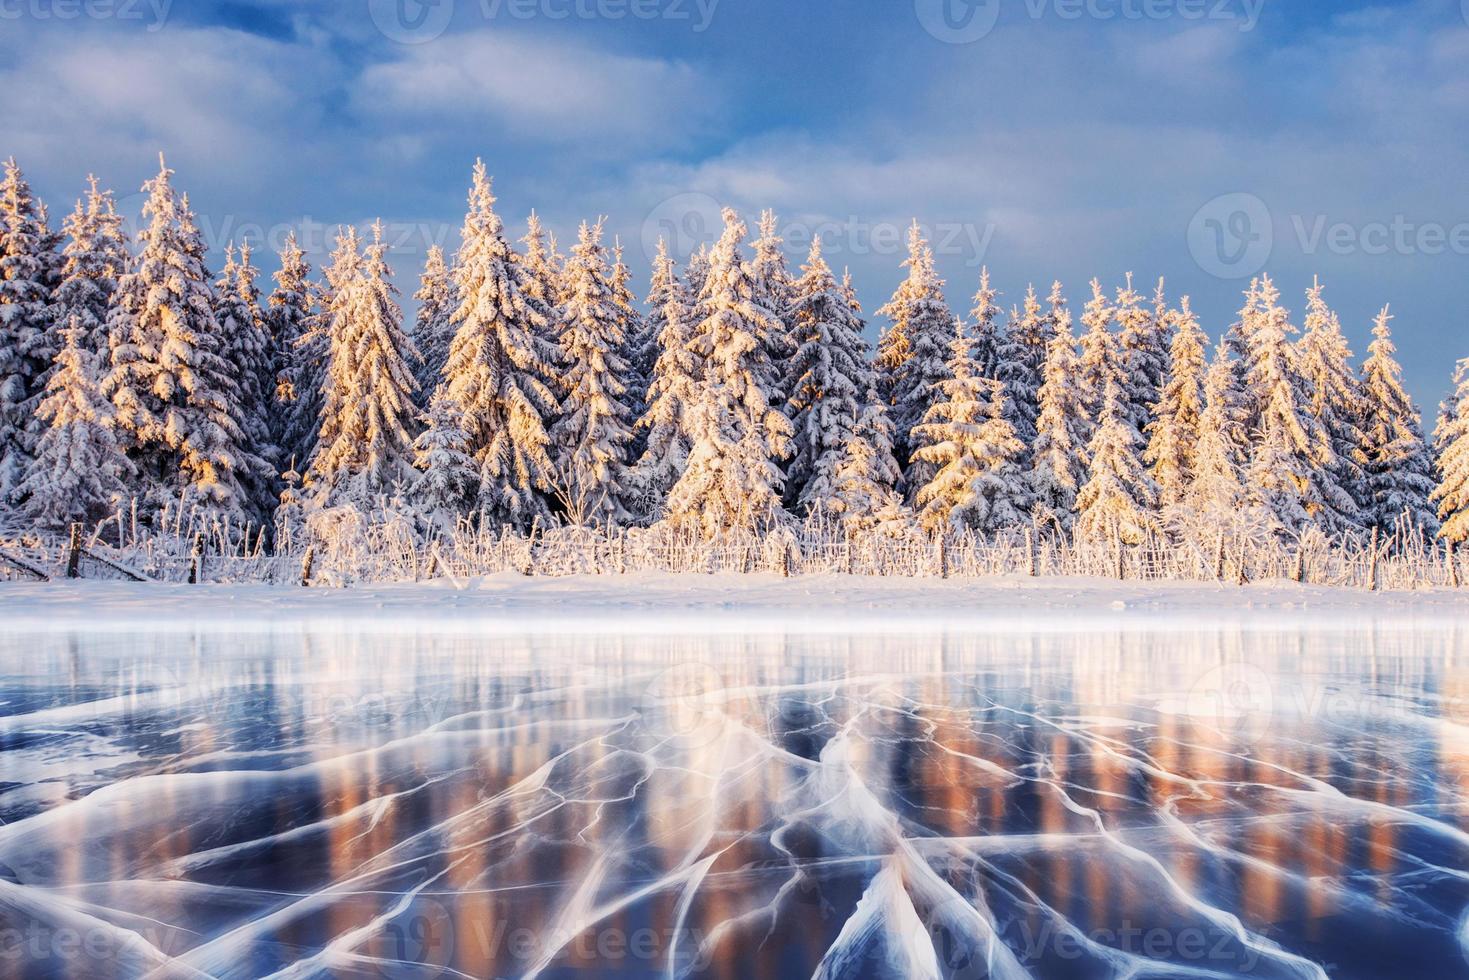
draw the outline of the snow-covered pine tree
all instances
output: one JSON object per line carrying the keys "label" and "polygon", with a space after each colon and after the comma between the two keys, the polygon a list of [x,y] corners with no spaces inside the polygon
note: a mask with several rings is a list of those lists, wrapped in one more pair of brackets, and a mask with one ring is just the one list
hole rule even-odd
{"label": "snow-covered pine tree", "polygon": [[112,192],[99,189],[97,177],[89,175],[87,196],[77,201],[75,210],[62,222],[67,241],[62,251],[62,281],[55,294],[59,322],[69,323],[75,317],[82,330],[81,347],[94,355],[98,365],[105,365],[110,359],[111,344],[107,329],[108,315],[119,277],[127,271],[130,259],[122,227],[122,217],[116,213]]}
{"label": "snow-covered pine tree", "polygon": [[753,250],[750,273],[754,284],[754,298],[756,303],[770,313],[771,317],[761,319],[765,333],[759,337],[768,362],[768,376],[761,380],[762,387],[769,393],[772,405],[784,408],[791,394],[790,360],[795,350],[788,316],[793,297],[793,278],[788,269],[778,230],[777,216],[773,210],[767,208],[761,214],[758,226],[758,236],[752,244]]}
{"label": "snow-covered pine tree", "polygon": [[692,253],[685,268],[684,281],[687,293],[697,312],[697,306],[703,293],[710,267],[710,255],[707,243],[701,243],[699,249]]}
{"label": "snow-covered pine tree", "polygon": [[4,163],[4,176],[0,183],[0,502],[10,495],[33,456],[39,429],[34,416],[57,351],[58,332],[52,294],[59,260],[54,251],[55,238],[48,227],[44,205],[37,199],[13,157]]}
{"label": "snow-covered pine tree", "polygon": [[1012,407],[1018,435],[1027,446],[1027,457],[1037,435],[1037,420],[1040,412],[1039,393],[1043,381],[1049,343],[1055,332],[1054,320],[1043,309],[1033,284],[1028,286],[1022,309],[1014,314],[1006,335],[1006,343],[1002,359],[1002,375]]}
{"label": "snow-covered pine tree", "polygon": [[1104,388],[1100,418],[1088,450],[1090,465],[1088,478],[1078,495],[1077,537],[1085,540],[1101,542],[1117,539],[1127,544],[1140,544],[1157,525],[1154,514],[1157,503],[1157,488],[1141,461],[1142,436],[1131,423],[1121,384],[1113,377]]}
{"label": "snow-covered pine tree", "polygon": [[935,271],[932,253],[915,220],[909,234],[908,277],[885,306],[876,312],[892,321],[879,343],[877,361],[879,388],[891,408],[890,415],[896,433],[900,463],[906,463],[903,481],[910,499],[932,479],[935,471],[929,462],[910,460],[913,427],[921,423],[928,411],[941,395],[939,386],[947,379],[950,354],[957,331],[957,321],[943,297],[944,282]]}
{"label": "snow-covered pine tree", "polygon": [[1456,544],[1469,540],[1469,358],[1458,361],[1454,391],[1444,403],[1435,435],[1439,481],[1431,500],[1438,505],[1438,515],[1442,522],[1440,533],[1445,539]]}
{"label": "snow-covered pine tree", "polygon": [[1273,517],[1276,529],[1297,534],[1323,511],[1325,501],[1315,461],[1329,443],[1319,421],[1310,412],[1310,392],[1295,363],[1295,350],[1290,338],[1296,331],[1287,312],[1279,304],[1279,292],[1268,278],[1262,278],[1257,289],[1254,311],[1242,314],[1242,322],[1248,321],[1249,357],[1245,363],[1244,387],[1254,426],[1255,441],[1247,470],[1247,482],[1252,500],[1267,521]]}
{"label": "snow-covered pine tree", "polygon": [[[524,248],[523,254],[512,252],[512,259],[523,265],[528,273],[523,282],[525,299],[543,317],[545,326],[541,335],[548,343],[552,352],[557,349],[560,325],[560,319],[557,308],[563,299],[563,279],[566,257],[559,252],[559,247],[555,234],[546,232],[536,211],[532,210],[527,219],[527,233],[520,241]],[[552,385],[556,371],[552,370],[552,376],[544,379],[548,385]]]}
{"label": "snow-covered pine tree", "polygon": [[[619,330],[623,338],[619,352],[625,365],[623,383],[627,390],[625,401],[632,411],[632,419],[640,418],[646,410],[646,402],[653,364],[656,360],[656,335],[650,333],[650,328],[637,305],[637,301],[631,289],[631,271],[624,260],[624,251],[620,238],[614,238],[612,253],[613,260],[609,282],[613,302],[617,312]],[[634,458],[642,452],[641,439],[636,430],[629,445],[632,452],[629,458]]]}
{"label": "snow-covered pine tree", "polygon": [[421,472],[408,493],[418,513],[429,527],[444,530],[453,529],[460,518],[466,515],[475,503],[479,469],[469,452],[469,437],[463,427],[464,413],[449,395],[447,385],[439,384],[434,391],[428,411],[420,418],[425,427],[415,443],[415,465]]}
{"label": "snow-covered pine tree", "polygon": [[226,249],[226,263],[215,285],[215,319],[220,331],[222,357],[233,372],[240,399],[236,411],[244,444],[266,465],[240,471],[240,481],[248,496],[248,514],[255,519],[261,519],[274,510],[277,500],[276,476],[280,469],[280,449],[273,443],[271,423],[274,363],[271,335],[260,305],[257,285],[258,271],[252,264],[249,243],[240,246],[238,264],[232,242]]}
{"label": "snow-covered pine tree", "polygon": [[549,328],[544,309],[529,291],[530,270],[515,260],[494,207],[495,198],[482,160],[474,168],[468,208],[453,274],[459,304],[451,320],[456,330],[445,372],[449,395],[463,413],[470,451],[479,468],[478,506],[496,523],[528,527],[536,517],[549,517],[544,494],[550,492],[553,469],[547,423],[560,409],[556,398],[545,379],[551,375],[559,353],[544,339]]}
{"label": "snow-covered pine tree", "polygon": [[1316,520],[1327,533],[1337,535],[1362,527],[1361,508],[1369,502],[1363,447],[1361,384],[1351,364],[1352,354],[1337,317],[1324,301],[1319,279],[1307,293],[1308,302],[1304,333],[1296,343],[1295,360],[1309,395],[1309,411],[1321,424],[1320,435],[1326,441],[1318,447],[1313,460],[1324,506]]}
{"label": "snow-covered pine tree", "polygon": [[740,250],[748,228],[732,209],[724,209],[725,230],[713,251],[691,346],[703,362],[703,374],[691,411],[692,448],[686,469],[669,494],[666,518],[676,525],[694,527],[711,537],[734,528],[764,527],[784,520],[781,502],[784,475],[780,463],[788,456],[791,431],[789,420],[770,402],[771,393],[760,382],[770,374],[769,358],[760,338],[780,328],[770,311],[756,301],[754,280]]}
{"label": "snow-covered pine tree", "polygon": [[563,306],[560,345],[565,372],[560,381],[561,416],[551,429],[556,491],[569,518],[580,527],[626,523],[630,514],[624,505],[628,453],[635,416],[628,389],[622,380],[629,372],[623,356],[622,318],[602,241],[602,222],[593,225],[582,222],[578,239],[565,268],[566,300]]}
{"label": "snow-covered pine tree", "polygon": [[974,368],[980,377],[992,380],[1001,380],[1001,362],[1006,354],[1006,339],[1000,319],[1001,309],[996,302],[1000,292],[992,287],[988,267],[982,267],[979,286],[974,298],[974,306],[970,313],[970,322],[964,329],[969,336]]}
{"label": "snow-covered pine tree", "polygon": [[1169,374],[1168,358],[1173,328],[1173,316],[1167,308],[1163,280],[1159,280],[1155,293],[1153,310],[1145,308],[1141,295],[1134,290],[1132,273],[1128,273],[1125,287],[1118,291],[1115,318],[1119,326],[1118,342],[1120,351],[1124,399],[1127,403],[1131,421],[1138,431],[1145,433],[1152,419],[1152,408],[1158,404]]}
{"label": "snow-covered pine tree", "polygon": [[1206,374],[1204,385],[1204,407],[1199,420],[1198,435],[1189,482],[1180,506],[1174,508],[1170,516],[1175,525],[1205,532],[1222,528],[1235,521],[1245,502],[1241,473],[1240,446],[1245,445],[1243,396],[1228,340],[1221,340]]}
{"label": "snow-covered pine tree", "polygon": [[652,281],[647,303],[652,311],[647,321],[657,328],[657,358],[654,364],[647,397],[648,407],[638,422],[638,429],[647,433],[646,444],[630,481],[633,511],[644,522],[653,522],[661,515],[666,497],[683,472],[692,447],[692,409],[702,374],[703,360],[694,346],[696,320],[691,300],[683,282],[678,279],[664,240],[660,238],[653,268]]}
{"label": "snow-covered pine tree", "polygon": [[914,432],[917,445],[913,455],[935,469],[935,477],[916,492],[920,524],[930,532],[971,529],[989,534],[1021,523],[1028,503],[1024,476],[1017,462],[1025,448],[1010,422],[1003,383],[980,374],[975,363],[973,340],[960,327],[948,364],[948,378],[940,384],[941,396]]}
{"label": "snow-covered pine tree", "polygon": [[442,377],[453,335],[450,319],[455,305],[453,286],[443,250],[439,245],[429,247],[419,286],[413,297],[419,303],[413,335],[414,343],[422,360],[417,366],[416,376],[421,402],[429,402]]}
{"label": "snow-covered pine tree", "polygon": [[[1088,445],[1100,421],[1107,384],[1115,383],[1125,392],[1120,346],[1117,336],[1111,329],[1115,311],[1107,299],[1098,280],[1093,279],[1091,283],[1093,296],[1083,311],[1082,324],[1084,329],[1080,341],[1081,352],[1078,367],[1078,391],[1087,421],[1086,434]],[[1132,422],[1132,414],[1128,410],[1128,421]]]}
{"label": "snow-covered pine tree", "polygon": [[242,479],[269,477],[270,468],[247,443],[242,426],[242,398],[234,367],[227,360],[229,345],[214,314],[215,298],[205,263],[205,247],[186,198],[175,193],[171,183],[173,173],[160,158],[160,173],[145,184],[144,227],[138,234],[137,257],[130,271],[119,279],[108,328],[113,341],[112,361],[102,389],[115,408],[118,438],[139,472],[138,488],[148,509],[168,504],[227,518],[242,524],[255,516]]}
{"label": "snow-covered pine tree", "polygon": [[1377,317],[1367,359],[1363,365],[1363,432],[1368,484],[1372,499],[1371,523],[1388,531],[1403,517],[1429,534],[1436,534],[1440,525],[1429,499],[1435,488],[1432,456],[1425,441],[1420,413],[1402,385],[1402,373],[1391,336],[1389,309],[1385,306]]}
{"label": "snow-covered pine tree", "polygon": [[298,476],[307,466],[315,449],[325,382],[325,365],[329,345],[326,314],[313,311],[314,288],[310,280],[311,270],[292,230],[279,254],[280,267],[274,277],[276,285],[269,297],[266,314],[273,340],[275,389],[273,430],[275,443],[281,448],[281,463]]}
{"label": "snow-covered pine tree", "polygon": [[63,334],[65,341],[36,414],[42,424],[36,452],[16,490],[16,499],[23,501],[22,512],[36,526],[61,529],[76,521],[88,525],[111,513],[123,495],[131,468],[112,431],[112,407],[100,390],[97,357],[83,346],[89,335],[79,313],[73,316]]}
{"label": "snow-covered pine tree", "polygon": [[1079,368],[1070,312],[1059,298],[1059,282],[1053,291],[1050,318],[1052,333],[1039,392],[1039,412],[1028,480],[1036,518],[1051,521],[1064,531],[1069,531],[1074,524],[1077,496],[1086,472],[1085,451],[1090,429],[1078,385]]}
{"label": "snow-covered pine tree", "polygon": [[793,453],[787,477],[787,499],[806,513],[831,508],[838,492],[838,475],[845,462],[849,444],[864,437],[861,431],[868,394],[875,391],[876,380],[869,361],[869,346],[863,336],[864,326],[822,256],[822,242],[819,234],[814,238],[800,279],[794,284],[790,318],[797,350],[790,361],[791,396],[786,413],[793,425]]}
{"label": "snow-covered pine tree", "polygon": [[1185,296],[1173,318],[1176,326],[1169,353],[1169,375],[1154,409],[1146,434],[1149,438],[1144,460],[1159,491],[1159,504],[1165,511],[1181,503],[1193,479],[1204,405],[1205,360],[1207,339],[1191,307],[1189,297]]}
{"label": "snow-covered pine tree", "polygon": [[373,241],[365,248],[359,273],[349,285],[335,284],[330,348],[320,440],[306,480],[316,507],[352,506],[366,515],[378,508],[386,497],[409,485],[413,478],[416,385],[411,365],[419,357],[405,328],[386,258],[387,249],[380,220],[373,225]]}

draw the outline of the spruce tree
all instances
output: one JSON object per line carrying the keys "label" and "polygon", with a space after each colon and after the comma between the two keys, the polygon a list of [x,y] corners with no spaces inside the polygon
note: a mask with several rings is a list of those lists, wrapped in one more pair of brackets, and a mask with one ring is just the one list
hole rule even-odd
{"label": "spruce tree", "polygon": [[1022,310],[1013,313],[1002,357],[1001,379],[1005,382],[1018,434],[1029,450],[1038,435],[1037,420],[1040,412],[1039,393],[1043,383],[1049,343],[1055,332],[1055,323],[1049,314],[1044,312],[1034,286],[1029,285]]}
{"label": "spruce tree", "polygon": [[1000,292],[992,287],[988,267],[983,267],[981,271],[979,288],[974,297],[974,306],[970,314],[971,324],[965,329],[969,336],[974,368],[980,377],[992,380],[1001,380],[1001,360],[1005,353],[1005,338],[1000,318],[1001,309],[995,301]]}
{"label": "spruce tree", "polygon": [[1058,285],[1052,296],[1052,338],[1049,345],[1040,388],[1036,438],[1032,447],[1029,483],[1035,517],[1052,520],[1061,530],[1069,531],[1074,523],[1077,496],[1085,474],[1085,452],[1089,428],[1078,382],[1079,366],[1070,312],[1060,298]]}
{"label": "spruce tree", "polygon": [[550,492],[553,468],[547,422],[559,411],[558,401],[547,383],[559,354],[545,339],[550,328],[545,309],[530,291],[531,272],[513,256],[494,206],[495,200],[483,162],[476,162],[460,247],[453,273],[459,304],[451,320],[456,329],[445,371],[449,395],[464,414],[464,429],[469,437],[469,449],[479,468],[478,504],[492,521],[527,528],[535,518],[550,516],[543,494]]}
{"label": "spruce tree", "polygon": [[1115,538],[1127,544],[1140,544],[1156,525],[1157,487],[1145,470],[1140,456],[1142,437],[1130,420],[1121,385],[1114,379],[1109,380],[1103,394],[1101,414],[1088,451],[1090,465],[1088,478],[1078,495],[1077,535],[1084,540],[1107,541]]}
{"label": "spruce tree", "polygon": [[1158,488],[1160,505],[1165,509],[1179,505],[1192,482],[1200,435],[1200,425],[1204,409],[1205,351],[1206,337],[1191,309],[1189,298],[1184,296],[1174,320],[1176,325],[1168,358],[1170,374],[1161,392],[1146,433],[1149,439],[1144,459]]}
{"label": "spruce tree", "polygon": [[324,507],[348,505],[370,514],[383,500],[412,482],[415,420],[414,395],[416,388],[411,365],[418,355],[405,329],[387,261],[380,220],[373,225],[373,242],[366,247],[357,277],[349,284],[334,283],[337,292],[333,306],[326,388],[318,447],[306,479],[315,504]]}
{"label": "spruce tree", "polygon": [[625,346],[622,315],[608,265],[600,221],[595,225],[581,224],[578,241],[564,271],[568,296],[562,310],[560,343],[564,368],[560,392],[562,414],[551,430],[556,468],[555,486],[570,518],[579,525],[622,524],[630,517],[624,502],[629,445],[635,416],[627,385],[622,380],[629,372],[621,352]]}
{"label": "spruce tree", "polygon": [[453,335],[451,318],[454,308],[454,290],[442,248],[435,244],[429,248],[419,287],[413,298],[419,303],[413,335],[414,343],[422,360],[417,366],[416,376],[421,402],[430,401],[442,377]]}
{"label": "spruce tree", "polygon": [[909,234],[908,276],[887,304],[876,312],[892,322],[880,340],[877,361],[880,390],[891,409],[890,413],[897,437],[899,460],[905,464],[903,481],[910,499],[933,478],[934,471],[930,463],[909,458],[913,447],[912,429],[920,424],[941,395],[940,385],[948,378],[948,361],[957,331],[957,322],[943,297],[943,282],[935,271],[932,253],[915,220]]}
{"label": "spruce tree", "polygon": [[1164,295],[1163,282],[1159,281],[1152,310],[1147,309],[1140,294],[1134,290],[1132,273],[1126,276],[1126,285],[1117,292],[1115,319],[1119,326],[1118,342],[1123,393],[1131,423],[1140,432],[1146,432],[1151,421],[1153,407],[1158,404],[1169,373],[1168,355],[1173,326]]}
{"label": "spruce tree", "polygon": [[1449,541],[1459,545],[1469,538],[1469,357],[1458,362],[1454,391],[1444,404],[1435,437],[1436,441],[1439,482],[1432,495],[1442,522],[1440,534]]}
{"label": "spruce tree", "polygon": [[35,526],[62,529],[74,522],[92,524],[113,511],[125,493],[125,482],[132,470],[112,431],[112,407],[100,390],[97,357],[83,345],[89,335],[78,313],[63,332],[65,342],[36,415],[42,424],[36,455],[28,464],[15,496],[23,502],[22,511]]}
{"label": "spruce tree", "polygon": [[[631,271],[624,260],[624,251],[620,238],[614,238],[612,267],[609,281],[612,299],[617,313],[618,325],[623,339],[618,352],[625,365],[623,383],[627,390],[625,400],[635,420],[644,415],[653,366],[657,353],[656,336],[640,310],[631,288]],[[634,429],[629,446],[629,459],[635,459],[641,454],[643,441],[639,431]]]}
{"label": "spruce tree", "polygon": [[1246,441],[1243,431],[1245,412],[1243,394],[1228,340],[1218,345],[1204,381],[1204,407],[1199,419],[1198,436],[1188,486],[1180,506],[1174,509],[1175,520],[1186,514],[1186,519],[1177,521],[1203,531],[1220,528],[1235,520],[1245,501],[1239,450]]}
{"label": "spruce tree", "polygon": [[786,411],[794,429],[793,454],[788,473],[787,498],[804,511],[829,509],[837,494],[838,476],[850,443],[859,438],[868,396],[876,390],[875,376],[869,362],[869,347],[863,336],[864,325],[822,256],[821,236],[814,236],[811,249],[795,287],[790,315],[796,346],[790,369],[792,395]]}
{"label": "spruce tree", "polygon": [[408,495],[428,526],[449,531],[473,506],[478,485],[478,467],[469,452],[469,437],[462,425],[464,413],[449,395],[447,385],[439,384],[431,398],[428,411],[420,418],[425,428],[415,443],[415,465],[420,472]]}
{"label": "spruce tree", "polygon": [[1309,392],[1295,362],[1295,350],[1289,338],[1296,331],[1279,302],[1279,293],[1267,277],[1259,283],[1253,313],[1246,314],[1249,355],[1244,365],[1244,386],[1255,438],[1246,478],[1253,503],[1261,510],[1261,516],[1286,533],[1297,534],[1327,506],[1315,462],[1328,442],[1323,427],[1310,412]]}
{"label": "spruce tree", "polygon": [[111,348],[107,322],[118,280],[128,269],[130,261],[120,216],[116,212],[112,192],[100,190],[95,176],[89,175],[87,197],[77,201],[75,209],[64,221],[63,230],[68,240],[62,251],[62,280],[54,299],[61,322],[76,320],[83,332],[79,345],[94,356],[98,365],[105,365],[110,359]]}
{"label": "spruce tree", "polygon": [[324,312],[313,311],[314,288],[310,280],[311,270],[292,230],[279,254],[280,268],[274,276],[276,285],[268,300],[267,315],[275,353],[274,441],[281,449],[281,463],[297,476],[305,470],[314,452],[324,392],[328,340],[327,319]]}
{"label": "spruce tree", "polygon": [[1403,387],[1394,344],[1391,337],[1389,309],[1385,306],[1375,321],[1372,344],[1363,366],[1364,450],[1371,503],[1371,524],[1388,531],[1405,515],[1409,523],[1432,535],[1438,531],[1438,521],[1429,499],[1435,489],[1432,457],[1425,440],[1419,411]]}
{"label": "spruce tree", "polygon": [[767,209],[761,213],[750,265],[750,272],[754,287],[754,302],[771,315],[760,318],[760,342],[768,365],[759,383],[769,396],[771,404],[783,410],[790,396],[790,359],[795,351],[789,316],[793,295],[794,281],[788,269],[778,231],[777,217],[773,210]]}
{"label": "spruce tree", "polygon": [[692,447],[686,469],[670,492],[666,515],[673,524],[694,527],[711,537],[734,528],[758,528],[783,521],[781,498],[784,476],[780,463],[788,456],[791,431],[789,420],[771,403],[771,394],[762,381],[770,376],[769,354],[760,339],[781,328],[768,309],[756,300],[754,279],[740,252],[747,228],[732,209],[724,209],[725,231],[713,250],[691,345],[704,366],[691,411]]}
{"label": "spruce tree", "polygon": [[274,357],[271,335],[260,305],[257,284],[258,270],[252,265],[249,244],[241,245],[237,264],[233,244],[226,249],[226,263],[215,285],[215,320],[219,327],[223,359],[231,367],[240,398],[236,413],[244,442],[263,465],[239,471],[241,483],[247,494],[249,516],[261,520],[275,508],[277,492],[275,478],[279,468],[280,449],[273,442],[271,420],[273,395]]}
{"label": "spruce tree", "polygon": [[668,494],[684,470],[692,445],[692,408],[704,361],[693,346],[697,321],[684,283],[677,276],[664,240],[659,240],[647,303],[652,310],[647,321],[657,329],[657,356],[651,373],[646,410],[637,422],[639,431],[646,433],[645,445],[631,479],[633,509],[643,522],[654,522],[661,514]]}
{"label": "spruce tree", "polygon": [[139,232],[136,262],[119,281],[108,327],[113,340],[112,362],[103,389],[115,408],[119,439],[139,473],[139,489],[147,505],[172,504],[241,522],[253,518],[253,501],[241,481],[267,477],[271,469],[248,444],[242,421],[243,398],[233,365],[228,360],[230,345],[214,314],[215,297],[205,265],[205,248],[186,198],[176,194],[171,183],[173,172],[160,160],[161,171],[142,188],[148,197],[142,214],[148,225]]}
{"label": "spruce tree", "polygon": [[710,264],[710,256],[707,244],[701,244],[698,250],[692,253],[685,268],[684,284],[691,303],[697,306],[703,293],[704,287],[709,274]]}
{"label": "spruce tree", "polygon": [[914,455],[934,469],[934,478],[918,490],[916,501],[922,526],[931,532],[970,529],[983,533],[992,533],[1021,523],[1027,503],[1024,479],[1018,463],[1024,448],[1009,419],[1003,383],[980,374],[975,363],[973,340],[961,330],[952,346],[947,379],[941,383],[941,397],[914,432],[917,443]]}
{"label": "spruce tree", "polygon": [[0,187],[0,502],[10,495],[34,455],[35,443],[40,431],[34,416],[58,348],[57,311],[51,299],[59,260],[54,251],[55,240],[47,224],[45,207],[33,194],[14,158],[6,160]]}
{"label": "spruce tree", "polygon": [[[1121,391],[1126,391],[1121,359],[1121,351],[1117,336],[1111,329],[1115,311],[1107,299],[1098,280],[1093,279],[1091,283],[1093,296],[1083,311],[1082,324],[1084,329],[1080,342],[1081,350],[1078,368],[1078,389],[1087,422],[1086,435],[1089,444],[1101,417],[1107,386],[1116,383]],[[1128,407],[1128,422],[1132,423],[1133,415]]]}
{"label": "spruce tree", "polygon": [[1307,293],[1308,302],[1304,333],[1296,344],[1296,363],[1309,394],[1309,412],[1321,423],[1319,443],[1313,461],[1324,505],[1316,520],[1329,534],[1339,534],[1362,527],[1362,507],[1370,502],[1365,472],[1364,437],[1361,427],[1362,402],[1361,385],[1351,364],[1352,354],[1335,313],[1325,304],[1319,279]]}

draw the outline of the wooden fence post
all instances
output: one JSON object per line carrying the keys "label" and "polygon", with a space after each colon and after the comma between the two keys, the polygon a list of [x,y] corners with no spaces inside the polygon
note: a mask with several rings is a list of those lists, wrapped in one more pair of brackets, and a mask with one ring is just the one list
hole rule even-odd
{"label": "wooden fence post", "polygon": [[314,562],[314,545],[309,545],[306,550],[302,564],[300,584],[303,588],[309,587],[312,578]]}
{"label": "wooden fence post", "polygon": [[1039,573],[1033,528],[1027,526],[1024,533],[1027,558],[1028,577],[1038,577]]}
{"label": "wooden fence post", "polygon": [[855,574],[854,552],[854,535],[851,527],[846,527],[844,539],[845,544],[844,569],[846,575],[851,576]]}
{"label": "wooden fence post", "polygon": [[1455,550],[1454,540],[1446,539],[1446,558],[1448,565],[1450,586],[1456,589],[1461,587],[1461,579],[1459,566]]}
{"label": "wooden fence post", "polygon": [[203,539],[202,534],[196,533],[194,537],[191,552],[191,560],[188,584],[200,584],[203,579]]}
{"label": "wooden fence post", "polygon": [[1222,528],[1218,534],[1213,568],[1215,581],[1222,583],[1224,578],[1224,560],[1225,556],[1224,533]]}
{"label": "wooden fence post", "polygon": [[1295,553],[1293,571],[1293,581],[1297,584],[1303,584],[1305,576],[1305,550],[1304,546],[1300,546]]}
{"label": "wooden fence post", "polygon": [[72,523],[70,529],[70,536],[66,575],[67,579],[80,579],[80,565],[82,525],[78,523]]}
{"label": "wooden fence post", "polygon": [[1374,527],[1372,532],[1368,587],[1369,591],[1379,591],[1379,566],[1378,562],[1379,540],[1380,528]]}
{"label": "wooden fence post", "polygon": [[950,574],[949,562],[946,543],[946,536],[941,530],[936,536],[936,557],[938,576],[943,579],[948,579]]}

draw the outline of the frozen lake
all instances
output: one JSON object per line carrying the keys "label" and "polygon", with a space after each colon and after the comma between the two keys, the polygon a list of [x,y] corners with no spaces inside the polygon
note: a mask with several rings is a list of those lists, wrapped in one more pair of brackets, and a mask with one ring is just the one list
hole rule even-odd
{"label": "frozen lake", "polygon": [[1469,976],[1465,912],[1469,905],[1469,651],[1453,625],[1027,631],[638,634],[385,630],[360,622],[350,630],[302,625],[273,629],[9,628],[0,647],[0,977],[519,977],[746,977]]}

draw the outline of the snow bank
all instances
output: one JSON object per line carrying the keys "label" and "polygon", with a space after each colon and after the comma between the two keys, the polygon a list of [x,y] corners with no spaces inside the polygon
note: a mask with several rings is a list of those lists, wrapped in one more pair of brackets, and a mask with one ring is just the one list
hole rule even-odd
{"label": "snow bank", "polygon": [[209,629],[258,630],[307,627],[370,631],[563,633],[818,632],[894,632],[961,630],[1044,632],[1094,629],[1185,629],[1231,625],[1244,628],[1469,625],[1469,591],[1444,589],[1377,593],[1275,582],[1238,587],[1177,583],[1130,583],[1082,578],[904,579],[825,575],[784,579],[771,575],[681,575],[655,572],[624,576],[525,577],[509,573],[487,577],[341,589],[306,589],[261,585],[187,585],[104,582],[0,583],[0,631]]}

